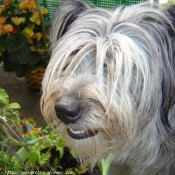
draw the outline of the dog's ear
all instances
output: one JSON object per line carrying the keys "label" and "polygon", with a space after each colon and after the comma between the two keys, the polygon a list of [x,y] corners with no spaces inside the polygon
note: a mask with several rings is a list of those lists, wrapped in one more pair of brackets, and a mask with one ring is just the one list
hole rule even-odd
{"label": "dog's ear", "polygon": [[72,22],[76,20],[80,14],[88,8],[85,4],[77,0],[64,0],[59,6],[56,10],[56,11],[53,17],[52,23],[51,36],[51,41],[53,45],[59,38],[60,38],[65,34]]}
{"label": "dog's ear", "polygon": [[175,5],[171,5],[171,6],[164,10],[164,12],[168,18],[169,20],[170,18],[171,23],[173,26],[173,28],[169,25],[166,26],[168,31],[170,35],[170,36],[174,38],[175,36],[175,29],[174,31],[175,27]]}

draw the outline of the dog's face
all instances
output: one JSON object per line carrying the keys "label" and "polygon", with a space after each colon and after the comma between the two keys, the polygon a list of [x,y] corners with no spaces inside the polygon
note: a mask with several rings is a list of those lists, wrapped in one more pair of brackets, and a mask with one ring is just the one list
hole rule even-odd
{"label": "dog's face", "polygon": [[[161,83],[169,84],[172,77],[171,73],[165,71],[167,68],[161,66],[165,63],[171,70],[171,66],[166,59],[172,56],[171,50],[172,50],[166,27],[171,25],[163,14],[144,5],[139,5],[126,8],[119,8],[115,11],[111,11],[102,9],[92,9],[77,1],[65,1],[58,9],[55,15],[52,26],[52,57],[47,69],[43,82],[43,93],[41,101],[41,105],[42,111],[47,121],[56,123],[55,130],[60,127],[66,142],[81,159],[89,161],[93,166],[96,161],[107,156],[112,151],[115,155],[115,159],[119,155],[123,155],[123,157],[133,150],[133,145],[143,144],[142,137],[145,132],[154,125],[161,106],[164,102],[161,96],[169,96],[161,90],[163,88],[169,91],[173,91],[172,86],[167,86]],[[164,44],[169,42],[168,48]],[[166,109],[166,103],[163,108]]]}

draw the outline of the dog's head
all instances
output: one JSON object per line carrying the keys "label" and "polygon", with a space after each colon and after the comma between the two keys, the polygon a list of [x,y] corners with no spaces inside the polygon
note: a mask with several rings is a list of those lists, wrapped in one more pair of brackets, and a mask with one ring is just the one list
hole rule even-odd
{"label": "dog's head", "polygon": [[172,67],[174,50],[170,35],[167,29],[173,28],[170,22],[164,14],[144,4],[127,7],[120,7],[115,10],[110,10],[98,8],[91,8],[79,1],[71,0],[66,0],[58,8],[53,18],[51,38],[52,54],[43,82],[43,93],[41,101],[41,109],[47,121],[52,122],[56,122],[56,127],[62,128],[63,135],[68,145],[77,153],[80,158],[90,160],[92,165],[99,159],[107,156],[110,151],[115,151],[115,157],[123,152],[126,156],[126,150],[130,152],[133,148],[133,140],[135,140],[135,145],[142,144],[141,140],[144,133],[151,129],[157,120],[161,123],[160,111],[162,109],[161,113],[165,113],[174,99],[168,94],[174,92],[174,71]]}

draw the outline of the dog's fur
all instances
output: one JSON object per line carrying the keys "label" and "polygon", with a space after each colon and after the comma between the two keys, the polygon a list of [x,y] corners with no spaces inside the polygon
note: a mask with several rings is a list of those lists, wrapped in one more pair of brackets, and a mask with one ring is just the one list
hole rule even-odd
{"label": "dog's fur", "polygon": [[60,129],[67,144],[78,156],[81,162],[88,163],[93,167],[98,160],[108,157],[111,152],[111,161],[115,163],[127,164],[130,168],[130,174],[137,175],[175,175],[175,61],[175,45],[174,40],[175,34],[173,24],[174,7],[162,12],[152,7],[148,4],[141,4],[124,7],[119,7],[115,10],[97,8],[88,6],[79,1],[73,0],[66,0],[57,9],[53,19],[51,37],[51,44],[52,54],[51,59],[46,71],[42,86],[43,90],[41,101],[41,109],[44,116],[47,121],[53,123],[55,129]]}

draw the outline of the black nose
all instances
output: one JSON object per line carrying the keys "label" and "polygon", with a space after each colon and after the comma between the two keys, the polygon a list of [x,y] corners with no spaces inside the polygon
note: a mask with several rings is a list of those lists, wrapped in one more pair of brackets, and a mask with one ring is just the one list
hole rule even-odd
{"label": "black nose", "polygon": [[64,123],[67,124],[73,123],[75,122],[80,118],[82,109],[81,106],[81,104],[76,100],[72,98],[67,97],[63,97],[57,101],[55,105],[55,109],[57,117]]}

